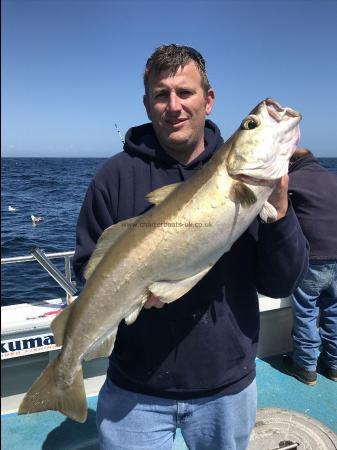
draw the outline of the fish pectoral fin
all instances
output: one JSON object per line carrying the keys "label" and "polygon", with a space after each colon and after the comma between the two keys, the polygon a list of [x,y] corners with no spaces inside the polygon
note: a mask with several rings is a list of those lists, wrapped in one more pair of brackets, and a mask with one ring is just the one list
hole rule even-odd
{"label": "fish pectoral fin", "polygon": [[257,198],[254,192],[245,184],[239,181],[234,181],[232,184],[229,195],[230,200],[236,203],[240,203],[243,208],[248,207],[255,203],[257,200]]}
{"label": "fish pectoral fin", "polygon": [[116,327],[105,335],[90,347],[84,355],[83,360],[87,361],[98,358],[105,357],[109,357],[113,349],[116,337],[117,331],[117,327]]}
{"label": "fish pectoral fin", "polygon": [[152,283],[149,287],[149,290],[155,295],[159,297],[161,301],[165,303],[169,303],[174,301],[178,299],[188,292],[209,272],[213,265],[210,265],[209,267],[191,277],[182,280],[176,281],[160,281]]}
{"label": "fish pectoral fin", "polygon": [[138,300],[137,303],[136,307],[126,316],[124,320],[127,325],[130,325],[135,322],[144,304],[148,299],[148,293],[147,291],[141,295]]}
{"label": "fish pectoral fin", "polygon": [[263,206],[261,212],[259,213],[260,217],[263,221],[267,223],[268,221],[270,222],[274,222],[277,218],[277,212],[274,206],[267,201],[263,204]]}
{"label": "fish pectoral fin", "polygon": [[75,304],[76,300],[72,303],[67,306],[61,313],[57,315],[53,321],[52,321],[50,326],[52,331],[54,335],[54,339],[56,346],[62,346],[63,344],[63,340],[68,320],[69,317],[72,310],[73,305]]}
{"label": "fish pectoral fin", "polygon": [[168,185],[167,185],[150,192],[144,197],[151,203],[156,204],[156,205],[160,203],[178,187],[181,183],[176,183]]}
{"label": "fish pectoral fin", "polygon": [[140,217],[138,216],[117,223],[111,226],[104,231],[98,240],[95,249],[90,258],[85,269],[84,274],[85,279],[88,280],[101,260],[109,249],[117,240],[128,228],[132,227],[132,224]]}
{"label": "fish pectoral fin", "polygon": [[124,319],[126,324],[129,325],[130,325],[135,322],[141,310],[143,305],[138,305],[137,308],[136,308]]}

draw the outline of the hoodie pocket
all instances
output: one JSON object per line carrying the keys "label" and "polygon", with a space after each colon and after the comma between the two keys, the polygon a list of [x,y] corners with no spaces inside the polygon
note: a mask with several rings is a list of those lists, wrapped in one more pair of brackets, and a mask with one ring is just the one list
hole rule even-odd
{"label": "hoodie pocket", "polygon": [[224,349],[225,357],[228,362],[243,359],[246,355],[245,347],[242,333],[232,313],[229,310],[226,315],[225,323],[226,331],[224,334]]}

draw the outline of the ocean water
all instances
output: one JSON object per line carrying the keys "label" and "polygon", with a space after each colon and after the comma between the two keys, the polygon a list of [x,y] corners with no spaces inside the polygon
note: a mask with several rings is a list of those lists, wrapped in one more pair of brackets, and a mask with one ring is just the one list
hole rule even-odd
{"label": "ocean water", "polygon": [[[38,247],[49,253],[75,250],[75,230],[77,219],[86,190],[92,178],[105,159],[101,158],[3,158],[1,170],[2,180],[1,195],[2,199],[1,206],[2,227],[1,236],[1,258],[29,255],[32,248]],[[60,297],[64,297],[65,293],[37,262],[5,265],[1,265],[1,305],[30,302]],[[323,166],[337,174],[337,158],[319,158]],[[31,219],[31,215],[43,217],[42,221],[34,226]],[[64,273],[63,259],[59,263],[53,260],[54,264]],[[9,211],[9,206],[13,207],[16,211]]]}
{"label": "ocean water", "polygon": [[[54,252],[72,251],[75,247],[75,229],[78,216],[88,185],[99,167],[106,160],[101,158],[3,158],[1,167],[2,183],[1,195],[2,199],[1,206],[2,227],[1,238],[1,258],[29,255],[32,248],[39,247],[47,253]],[[19,264],[1,265],[1,305],[30,302],[65,296],[65,292],[47,272],[36,262],[28,262]],[[43,217],[43,220],[34,226],[31,219],[31,215]],[[52,260],[56,266],[64,273],[64,261]],[[16,211],[9,211],[9,206],[13,207]]]}

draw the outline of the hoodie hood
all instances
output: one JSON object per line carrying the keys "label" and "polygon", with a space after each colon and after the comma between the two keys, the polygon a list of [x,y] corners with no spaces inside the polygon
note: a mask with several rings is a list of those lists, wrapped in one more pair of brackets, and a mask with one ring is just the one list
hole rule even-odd
{"label": "hoodie hood", "polygon": [[316,167],[320,165],[319,161],[311,154],[307,154],[307,155],[301,157],[297,159],[289,164],[289,174],[305,167],[309,168]]}
{"label": "hoodie hood", "polygon": [[188,164],[183,164],[172,157],[165,151],[161,147],[153,129],[152,123],[148,123],[138,126],[130,128],[127,133],[125,138],[124,151],[133,156],[137,156],[141,158],[155,160],[159,161],[167,167],[175,168],[179,167],[183,167],[187,169],[193,169],[199,166],[210,158],[216,150],[218,150],[223,143],[219,128],[210,120],[205,120],[205,150],[196,158]]}

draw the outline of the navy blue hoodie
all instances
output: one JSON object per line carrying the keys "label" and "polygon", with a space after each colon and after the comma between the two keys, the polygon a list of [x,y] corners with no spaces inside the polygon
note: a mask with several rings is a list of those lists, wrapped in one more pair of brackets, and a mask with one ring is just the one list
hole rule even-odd
{"label": "navy blue hoodie", "polygon": [[289,172],[289,194],[295,211],[302,228],[303,232],[310,244],[310,262],[337,261],[337,176],[323,167],[313,155],[309,154],[296,160],[290,165]]}
{"label": "navy blue hoodie", "polygon": [[[119,327],[114,349],[110,358],[108,375],[118,386],[132,391],[169,398],[182,399],[206,396],[219,392],[230,395],[239,392],[251,383],[255,376],[255,360],[259,329],[259,310],[256,290],[268,296],[277,298],[287,296],[295,290],[306,271],[308,262],[308,247],[296,217],[290,205],[285,218],[271,224],[258,224],[256,220],[251,228],[239,238],[228,253],[224,254],[209,273],[188,293],[178,300],[159,309],[143,309],[135,322],[128,326],[122,321]],[[145,195],[156,188],[188,179],[221,147],[223,140],[216,125],[207,119],[205,129],[205,150],[198,158],[185,165],[178,162],[162,150],[156,138],[151,123],[132,128],[127,133],[124,151],[110,158],[97,173],[89,187],[79,217],[77,227],[77,241],[74,263],[75,274],[80,277],[97,240],[105,228],[117,222],[140,214],[152,206],[145,199]]]}

